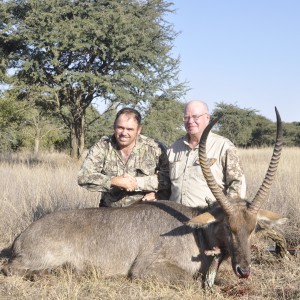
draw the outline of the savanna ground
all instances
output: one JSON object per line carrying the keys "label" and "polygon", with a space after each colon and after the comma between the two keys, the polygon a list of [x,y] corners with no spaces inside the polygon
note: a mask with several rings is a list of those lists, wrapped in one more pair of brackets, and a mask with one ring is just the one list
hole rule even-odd
{"label": "savanna ground", "polygon": [[[290,219],[280,230],[287,240],[289,246],[298,249],[298,255],[287,255],[283,260],[266,250],[274,243],[270,240],[258,235],[253,238],[252,255],[252,273],[250,278],[246,280],[240,280],[234,275],[229,261],[225,262],[220,268],[214,288],[212,292],[206,292],[201,289],[198,281],[181,284],[163,284],[147,281],[131,281],[125,278],[103,278],[94,270],[82,275],[75,274],[67,269],[61,269],[52,274],[33,282],[25,280],[17,276],[7,277],[0,275],[0,299],[133,299],[238,299],[300,299],[300,218],[300,148],[285,148],[283,152],[276,178],[272,188],[269,201],[263,207],[278,212]],[[77,174],[81,164],[73,161],[65,154],[52,154],[42,155],[37,159],[30,158],[30,155],[22,155],[1,155],[0,160],[0,250],[9,246],[15,237],[33,221],[45,214],[55,210],[73,208],[93,207],[98,205],[98,196],[81,188],[77,185]],[[262,180],[268,165],[272,149],[263,149],[239,150],[248,183],[248,197],[254,196]]]}

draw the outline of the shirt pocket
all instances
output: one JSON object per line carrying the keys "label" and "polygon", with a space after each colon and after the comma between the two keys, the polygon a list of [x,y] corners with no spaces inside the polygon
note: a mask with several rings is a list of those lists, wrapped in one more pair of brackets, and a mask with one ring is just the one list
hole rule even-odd
{"label": "shirt pocket", "polygon": [[135,176],[138,177],[149,176],[150,174],[150,170],[147,168],[137,168],[135,174],[136,172]]}
{"label": "shirt pocket", "polygon": [[135,171],[135,176],[140,177],[153,175],[157,172],[157,168],[156,163],[153,159],[145,159],[140,165],[136,166]]}
{"label": "shirt pocket", "polygon": [[[193,164],[191,167],[191,171],[190,174],[193,178],[194,177],[196,176],[200,178],[204,178],[204,177],[201,166],[200,167],[200,162],[198,158],[197,159]],[[208,162],[207,162],[212,172],[213,172],[213,170],[217,168],[216,159],[214,158],[208,158]]]}
{"label": "shirt pocket", "polygon": [[123,170],[118,165],[116,161],[111,160],[109,163],[104,163],[101,171],[100,172],[105,175],[110,176],[116,176],[121,175],[123,174]]}

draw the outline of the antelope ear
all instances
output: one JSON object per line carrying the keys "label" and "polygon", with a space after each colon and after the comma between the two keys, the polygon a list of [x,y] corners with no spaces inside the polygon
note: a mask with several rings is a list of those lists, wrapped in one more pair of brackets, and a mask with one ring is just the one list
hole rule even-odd
{"label": "antelope ear", "polygon": [[279,214],[271,211],[265,210],[259,210],[258,215],[258,220],[260,220],[268,223],[274,225],[281,225],[285,223],[288,219],[283,217]]}
{"label": "antelope ear", "polygon": [[194,228],[198,228],[207,226],[209,224],[217,221],[217,220],[213,215],[208,212],[205,212],[189,220],[186,224]]}

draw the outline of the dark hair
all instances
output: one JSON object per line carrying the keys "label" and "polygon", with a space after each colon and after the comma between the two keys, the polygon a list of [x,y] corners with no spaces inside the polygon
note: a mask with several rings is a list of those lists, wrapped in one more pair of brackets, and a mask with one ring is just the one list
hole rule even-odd
{"label": "dark hair", "polygon": [[114,127],[115,125],[115,124],[118,118],[122,115],[133,115],[136,120],[138,124],[138,126],[141,126],[141,114],[136,110],[132,108],[126,107],[124,108],[123,108],[117,112],[116,117],[114,123]]}

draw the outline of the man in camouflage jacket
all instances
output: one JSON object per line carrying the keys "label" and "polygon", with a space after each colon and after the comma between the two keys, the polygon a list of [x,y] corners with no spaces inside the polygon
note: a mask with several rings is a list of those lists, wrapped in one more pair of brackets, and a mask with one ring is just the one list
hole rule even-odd
{"label": "man in camouflage jacket", "polygon": [[168,159],[166,153],[166,148],[161,144],[146,136],[140,135],[141,129],[141,117],[138,111],[130,108],[124,108],[117,113],[114,125],[114,135],[110,136],[104,136],[92,147],[83,163],[78,175],[78,184],[83,187],[91,191],[100,192],[100,206],[109,207],[123,207],[142,200],[168,199],[170,194],[170,184]]}

